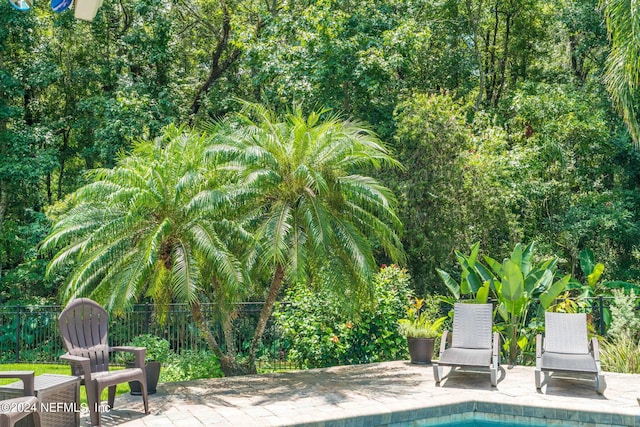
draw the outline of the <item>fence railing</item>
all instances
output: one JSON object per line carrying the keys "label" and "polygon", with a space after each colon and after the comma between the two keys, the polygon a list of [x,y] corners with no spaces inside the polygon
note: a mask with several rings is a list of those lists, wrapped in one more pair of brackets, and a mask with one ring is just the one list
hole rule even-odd
{"label": "fence railing", "polygon": [[[58,362],[58,356],[65,353],[58,326],[58,318],[63,306],[50,306],[8,306],[0,307],[0,362],[41,362],[54,363]],[[109,328],[110,345],[124,345],[137,335],[149,333],[168,340],[172,350],[176,351],[209,349],[207,344],[192,318],[190,307],[182,303],[167,305],[165,314],[161,317],[153,304],[138,304],[123,316],[111,318]],[[202,304],[202,313],[209,322],[210,329],[219,344],[224,348],[230,341],[239,354],[246,354],[262,308],[263,302],[243,303],[236,306],[236,316],[226,338],[221,323],[210,319],[215,319],[216,309],[215,304]],[[288,346],[271,319],[267,325],[258,354],[258,366],[274,369],[289,369],[298,368],[287,361]]]}
{"label": "fence railing", "polygon": [[[0,362],[38,362],[57,363],[59,355],[63,354],[64,350],[58,326],[58,318],[63,306],[0,306]],[[190,307],[184,304],[172,304],[166,307],[166,314],[163,321],[159,320],[158,312],[153,304],[137,304],[122,317],[113,317],[110,322],[109,337],[110,345],[124,345],[137,335],[148,333],[168,340],[172,349],[177,352],[188,350],[200,350],[208,348],[192,317]],[[229,341],[240,355],[247,353],[263,304],[262,302],[241,303],[236,306],[236,315],[226,337],[222,325],[214,320],[217,312],[215,304],[202,304],[202,311],[216,340],[224,347]],[[281,370],[298,368],[288,361],[289,344],[271,318],[267,325],[258,354],[258,367]],[[587,312],[594,331],[602,336],[606,334],[608,310],[613,299],[608,297],[581,299],[580,311]]]}

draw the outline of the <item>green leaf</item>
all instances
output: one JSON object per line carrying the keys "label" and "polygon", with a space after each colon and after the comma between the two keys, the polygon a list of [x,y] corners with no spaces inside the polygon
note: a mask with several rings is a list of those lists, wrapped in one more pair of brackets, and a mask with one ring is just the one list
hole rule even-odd
{"label": "green leaf", "polygon": [[585,249],[580,252],[579,256],[581,269],[584,275],[587,276],[591,275],[594,269],[594,256],[593,251],[589,249]]}
{"label": "green leaf", "polygon": [[491,282],[487,281],[477,290],[475,301],[479,304],[483,304],[487,303],[488,299],[489,291],[490,287],[490,283]]}
{"label": "green leaf", "polygon": [[546,309],[551,306],[560,293],[564,291],[571,278],[571,275],[566,275],[561,279],[557,281],[548,289],[540,295],[540,302],[543,308]]}
{"label": "green leaf", "polygon": [[594,287],[595,285],[598,281],[603,273],[605,268],[604,264],[600,263],[597,263],[594,267],[592,273],[587,276],[587,281],[589,285],[589,286]]}
{"label": "green leaf", "polygon": [[532,242],[523,250],[522,256],[521,269],[524,277],[527,277],[531,271],[532,262],[534,246],[534,243]]}
{"label": "green leaf", "polygon": [[499,276],[501,275],[502,266],[499,262],[492,258],[487,256],[484,256],[485,261],[496,275]]}
{"label": "green leaf", "polygon": [[522,272],[519,266],[511,259],[504,261],[502,269],[502,295],[506,301],[516,301],[522,297],[524,293],[524,284]]}
{"label": "green leaf", "polygon": [[448,273],[439,269],[435,269],[443,281],[445,285],[454,296],[458,300],[460,297],[460,291],[461,293],[460,285],[454,281]]}
{"label": "green leaf", "polygon": [[522,265],[523,255],[523,251],[522,246],[520,243],[516,244],[510,258],[511,261],[517,265],[520,266]]}

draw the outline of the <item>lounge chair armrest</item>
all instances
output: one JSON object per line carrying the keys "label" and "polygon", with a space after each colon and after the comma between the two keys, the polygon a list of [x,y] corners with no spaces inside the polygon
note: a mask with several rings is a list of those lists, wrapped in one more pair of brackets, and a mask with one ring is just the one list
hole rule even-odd
{"label": "lounge chair armrest", "polygon": [[542,342],[542,334],[537,334],[536,339],[536,358],[541,358],[542,356],[543,347]]}
{"label": "lounge chair armrest", "polygon": [[132,353],[135,357],[135,366],[141,368],[145,367],[146,347],[120,346],[115,346],[110,348],[111,351],[116,352],[115,351]]}
{"label": "lounge chair armrest", "polygon": [[73,355],[66,353],[59,357],[60,359],[68,362],[73,365],[80,366],[83,372],[85,380],[85,383],[91,381],[91,363],[89,358],[80,356]]}
{"label": "lounge chair armrest", "polygon": [[439,357],[441,357],[447,347],[447,345],[451,343],[451,335],[450,335],[448,330],[444,330],[442,334],[440,344],[439,353]]}
{"label": "lounge chair armrest", "polygon": [[595,362],[599,363],[600,362],[599,349],[599,343],[597,339],[598,338],[592,337],[590,343],[590,351],[592,352]]}
{"label": "lounge chair armrest", "polygon": [[0,378],[7,379],[19,379],[23,382],[24,388],[24,396],[34,396],[34,378],[35,374],[34,371],[6,371],[0,372]]}

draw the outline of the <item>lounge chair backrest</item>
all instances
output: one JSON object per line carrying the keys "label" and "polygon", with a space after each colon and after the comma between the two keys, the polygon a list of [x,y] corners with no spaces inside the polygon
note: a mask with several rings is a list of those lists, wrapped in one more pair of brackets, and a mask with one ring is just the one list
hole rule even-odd
{"label": "lounge chair backrest", "polygon": [[[101,372],[108,371],[109,365],[108,327],[108,316],[104,308],[92,300],[85,298],[80,298],[69,303],[59,316],[59,324],[61,333],[66,350],[72,355],[86,357],[91,361],[91,372]],[[82,372],[72,366],[73,375],[82,375]]]}
{"label": "lounge chair backrest", "polygon": [[452,347],[457,347],[475,349],[492,349],[492,318],[493,310],[491,304],[475,304],[455,303],[454,308],[453,328],[452,337]]}
{"label": "lounge chair backrest", "polygon": [[586,314],[582,313],[563,313],[545,312],[545,319],[544,350],[555,353],[578,354],[589,354],[588,343]]}

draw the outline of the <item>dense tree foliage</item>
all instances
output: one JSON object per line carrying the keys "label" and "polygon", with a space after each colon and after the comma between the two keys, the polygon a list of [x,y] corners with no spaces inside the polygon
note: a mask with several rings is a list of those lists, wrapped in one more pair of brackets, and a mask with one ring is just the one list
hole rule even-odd
{"label": "dense tree foliage", "polygon": [[637,93],[637,31],[627,31],[625,25],[637,25],[623,8],[628,2],[585,0],[451,0],[438,3],[426,0],[306,0],[301,2],[232,0],[134,0],[126,2],[106,1],[92,24],[74,20],[71,13],[53,14],[43,2],[27,13],[14,10],[5,1],[0,6],[0,296],[5,301],[34,296],[57,298],[65,272],[44,279],[45,259],[39,258],[35,247],[48,231],[45,209],[55,218],[67,196],[86,183],[86,169],[114,167],[119,150],[130,151],[136,138],[157,138],[165,125],[221,118],[241,108],[233,96],[262,103],[280,113],[294,104],[306,111],[329,108],[370,124],[397,156],[406,169],[375,172],[380,182],[397,190],[409,269],[420,292],[441,286],[434,269],[456,270],[454,251],[481,240],[481,248],[499,259],[518,241],[536,241],[539,253],[559,256],[558,270],[580,276],[578,253],[589,248],[606,267],[606,279],[635,280],[640,267],[638,201],[640,158],[615,108],[620,108],[633,132]]}

